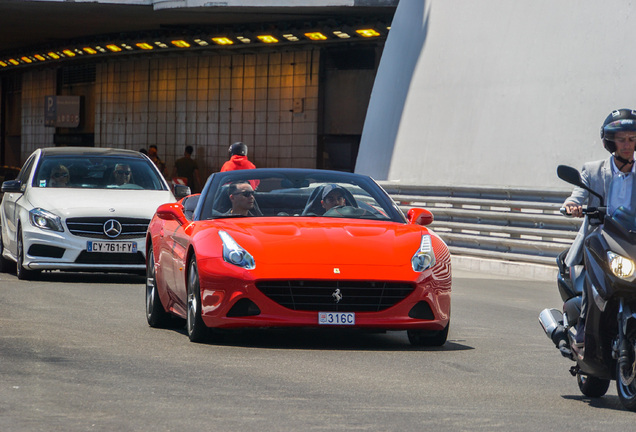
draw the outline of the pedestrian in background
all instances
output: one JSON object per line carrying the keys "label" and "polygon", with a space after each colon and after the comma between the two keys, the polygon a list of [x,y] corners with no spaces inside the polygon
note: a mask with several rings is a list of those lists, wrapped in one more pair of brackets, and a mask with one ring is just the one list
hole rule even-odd
{"label": "pedestrian in background", "polygon": [[176,160],[172,173],[173,183],[177,183],[181,179],[185,179],[185,184],[190,187],[192,193],[198,193],[202,185],[199,173],[198,165],[196,161],[192,159],[193,147],[189,145],[185,147],[184,156]]}
{"label": "pedestrian in background", "polygon": [[156,145],[150,145],[148,149],[148,156],[155,164],[163,176],[165,177],[165,163],[159,158],[158,154],[158,150]]}

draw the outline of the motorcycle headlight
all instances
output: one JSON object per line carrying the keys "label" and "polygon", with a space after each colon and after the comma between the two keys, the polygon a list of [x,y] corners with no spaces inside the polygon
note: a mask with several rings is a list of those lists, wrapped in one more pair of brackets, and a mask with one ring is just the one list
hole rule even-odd
{"label": "motorcycle headlight", "polygon": [[608,251],[607,254],[609,265],[611,270],[614,275],[622,279],[627,279],[631,278],[634,273],[636,267],[634,261],[630,259],[610,251]]}
{"label": "motorcycle headlight", "polygon": [[223,257],[225,261],[231,264],[250,270],[255,268],[255,263],[253,257],[244,249],[225,231],[218,231],[223,244]]}
{"label": "motorcycle headlight", "polygon": [[64,231],[60,217],[46,210],[40,208],[36,208],[29,211],[29,218],[32,225],[38,228],[42,229],[55,231],[62,232]]}
{"label": "motorcycle headlight", "polygon": [[435,264],[435,256],[430,235],[423,235],[421,241],[420,247],[411,260],[412,267],[415,272],[421,272],[431,267]]}

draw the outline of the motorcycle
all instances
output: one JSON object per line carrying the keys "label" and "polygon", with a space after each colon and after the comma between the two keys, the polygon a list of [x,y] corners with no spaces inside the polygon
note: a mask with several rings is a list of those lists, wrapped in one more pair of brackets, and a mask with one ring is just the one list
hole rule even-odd
{"label": "motorcycle", "polygon": [[[621,206],[609,215],[601,195],[584,184],[577,169],[560,165],[556,171],[560,179],[587,190],[601,199],[601,207],[583,209],[591,226],[583,244],[583,264],[571,267],[566,266],[564,261],[567,250],[557,258],[558,269],[557,284],[563,303],[562,309],[544,309],[539,316],[539,321],[546,335],[552,340],[563,356],[575,362],[569,372],[576,377],[580,391],[587,397],[601,397],[606,394],[612,380],[616,381],[617,392],[622,405],[629,410],[636,412],[636,199],[628,206]],[[587,310],[585,314],[584,344],[576,344],[577,323],[581,314],[582,290],[586,290]],[[610,195],[616,184],[614,179],[610,185]]]}

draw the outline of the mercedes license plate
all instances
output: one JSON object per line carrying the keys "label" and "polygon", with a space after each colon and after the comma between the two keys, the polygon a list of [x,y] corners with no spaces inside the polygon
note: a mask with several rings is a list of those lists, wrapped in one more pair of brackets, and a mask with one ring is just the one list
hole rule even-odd
{"label": "mercedes license plate", "polygon": [[137,253],[137,242],[118,242],[96,241],[87,241],[87,252],[108,253]]}
{"label": "mercedes license plate", "polygon": [[349,312],[318,312],[318,319],[320,325],[355,325],[355,313]]}

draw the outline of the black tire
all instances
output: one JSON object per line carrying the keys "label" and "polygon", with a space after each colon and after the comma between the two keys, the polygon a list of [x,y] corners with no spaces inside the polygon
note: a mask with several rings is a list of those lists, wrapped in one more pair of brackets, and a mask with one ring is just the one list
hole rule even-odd
{"label": "black tire", "polygon": [[450,321],[443,330],[436,331],[414,330],[407,330],[408,339],[413,346],[428,346],[426,347],[443,346],[446,342],[450,325]]}
{"label": "black tire", "polygon": [[606,379],[598,378],[593,376],[587,375],[577,374],[577,382],[580,390],[583,395],[593,398],[598,398],[604,396],[608,390],[610,384],[610,380]]}
{"label": "black tire", "polygon": [[[629,385],[623,384],[621,377],[621,367],[618,361],[617,363],[616,374],[616,378],[617,392],[620,400],[625,409],[632,411],[636,411],[636,379],[633,380]],[[628,363],[633,365],[633,362]]]}
{"label": "black tire", "polygon": [[19,226],[17,234],[17,254],[16,273],[18,280],[32,280],[35,276],[39,272],[27,269],[23,266],[24,258],[24,251],[22,230]]}
{"label": "black tire", "polygon": [[170,314],[166,312],[160,298],[156,285],[155,270],[154,253],[151,245],[150,244],[147,251],[146,270],[146,315],[148,324],[152,327],[157,328],[162,328],[167,326],[170,321]]}
{"label": "black tire", "polygon": [[201,296],[197,262],[194,256],[190,260],[188,265],[187,288],[187,313],[186,328],[190,341],[195,342],[203,342],[207,340],[209,334],[209,330],[202,320],[201,313]]}

